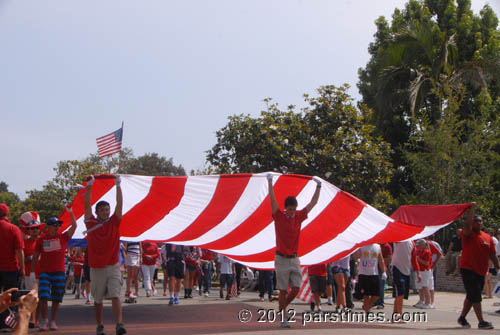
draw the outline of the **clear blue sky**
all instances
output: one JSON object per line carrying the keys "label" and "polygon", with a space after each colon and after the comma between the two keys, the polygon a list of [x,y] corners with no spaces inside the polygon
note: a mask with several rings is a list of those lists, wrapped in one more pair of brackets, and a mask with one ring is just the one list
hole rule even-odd
{"label": "clear blue sky", "polygon": [[[125,121],[124,144],[132,148],[137,156],[150,151],[174,159],[174,163],[183,165],[188,170],[202,168],[205,161],[205,151],[215,144],[215,132],[226,124],[228,116],[242,113],[256,115],[265,107],[261,99],[271,97],[283,106],[291,104],[302,105],[302,93],[312,93],[321,85],[350,83],[353,97],[360,98],[356,88],[358,67],[364,67],[368,59],[367,46],[373,39],[375,19],[383,14],[389,19],[395,7],[403,8],[405,0],[195,0],[178,1],[156,0],[141,1],[117,0],[50,0],[44,1],[0,0],[0,42],[1,48],[0,102],[3,150],[0,179],[8,183],[10,189],[24,198],[27,190],[39,188],[54,176],[53,169],[58,161],[83,158],[96,151],[95,139],[120,127],[121,121]],[[500,14],[498,0],[472,0],[475,13],[487,2]]]}

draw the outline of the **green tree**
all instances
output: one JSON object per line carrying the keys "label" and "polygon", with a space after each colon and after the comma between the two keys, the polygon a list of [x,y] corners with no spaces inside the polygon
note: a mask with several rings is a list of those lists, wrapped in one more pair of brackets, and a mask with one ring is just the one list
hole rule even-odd
{"label": "green tree", "polygon": [[107,157],[101,160],[97,155],[93,154],[81,160],[67,160],[58,162],[54,169],[55,173],[55,177],[49,181],[39,190],[31,190],[27,192],[28,196],[22,204],[22,207],[26,210],[33,210],[38,211],[43,219],[53,216],[58,216],[63,208],[63,200],[72,200],[77,193],[76,184],[83,184],[87,176],[95,174],[111,173],[134,174],[148,175],[153,176],[160,175],[185,175],[185,172],[181,165],[177,166],[173,163],[173,158],[168,159],[155,153],[149,153],[136,158],[130,148],[124,148],[120,154],[112,157]]}
{"label": "green tree", "polygon": [[[372,122],[376,127],[376,133],[389,142],[394,150],[392,161],[396,169],[390,188],[393,195],[397,197],[403,192],[412,193],[414,185],[411,179],[412,173],[404,151],[406,145],[414,134],[429,121],[433,125],[444,116],[443,109],[447,107],[446,89],[460,95],[460,104],[454,112],[462,120],[482,116],[481,95],[487,94],[494,102],[500,95],[498,75],[500,71],[500,34],[497,29],[498,21],[495,14],[489,6],[485,6],[479,15],[474,15],[470,7],[470,0],[410,0],[406,5],[404,10],[395,9],[391,25],[382,17],[376,21],[377,29],[375,40],[369,47],[371,58],[365,68],[359,70],[359,79],[358,87],[363,98],[362,102],[374,110]],[[490,110],[490,119],[494,120],[500,110]]]}
{"label": "green tree", "polygon": [[266,98],[267,110],[261,112],[260,117],[253,118],[248,115],[231,116],[227,125],[216,132],[217,142],[207,153],[207,160],[218,173],[239,173],[273,171],[298,174],[317,175],[369,202],[376,201],[378,193],[383,192],[392,174],[392,167],[389,161],[390,147],[386,142],[372,136],[374,129],[367,121],[370,117],[371,111],[363,106],[356,108],[351,97],[347,94],[348,84],[341,87],[325,86],[319,88],[317,97],[304,96],[307,106],[299,112],[295,112],[295,106],[289,106],[285,111],[279,110],[279,105]]}
{"label": "green tree", "polygon": [[21,215],[21,201],[17,194],[10,192],[8,188],[8,184],[2,181],[0,181],[0,203],[5,203],[9,208],[11,218],[17,218],[20,213]]}

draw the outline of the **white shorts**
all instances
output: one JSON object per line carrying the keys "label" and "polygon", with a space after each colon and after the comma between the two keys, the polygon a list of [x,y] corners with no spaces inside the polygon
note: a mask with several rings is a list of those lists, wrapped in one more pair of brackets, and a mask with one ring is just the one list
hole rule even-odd
{"label": "white shorts", "polygon": [[28,276],[25,276],[24,279],[24,289],[29,290],[37,289],[38,285],[38,283],[37,279],[34,279],[34,280]]}
{"label": "white shorts", "polygon": [[125,258],[125,266],[138,267],[140,267],[141,264],[140,259],[140,254],[128,253],[127,254]]}
{"label": "white shorts", "polygon": [[426,287],[430,290],[434,290],[434,280],[432,270],[424,270],[426,271],[421,271],[420,274],[422,279],[420,283],[419,283],[417,279],[416,287],[417,289],[421,289],[422,287]]}

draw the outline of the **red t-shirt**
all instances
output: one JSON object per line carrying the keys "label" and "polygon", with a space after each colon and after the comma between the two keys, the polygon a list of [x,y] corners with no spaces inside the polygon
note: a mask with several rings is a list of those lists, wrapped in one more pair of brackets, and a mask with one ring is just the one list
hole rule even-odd
{"label": "red t-shirt", "polygon": [[390,244],[388,243],[380,243],[380,244],[382,255],[384,259],[392,255],[392,248]]}
{"label": "red t-shirt", "polygon": [[416,253],[417,257],[429,263],[426,265],[419,260],[417,260],[419,265],[420,271],[430,270],[432,266],[432,256],[431,251],[427,248],[423,249],[417,248]]}
{"label": "red t-shirt", "polygon": [[86,258],[82,255],[78,255],[80,256],[74,256],[71,258],[72,264],[73,262],[74,273],[74,277],[80,277],[85,259]]}
{"label": "red t-shirt", "polygon": [[40,272],[44,273],[49,272],[56,272],[65,270],[65,256],[67,245],[69,241],[69,237],[68,233],[59,233],[53,236],[46,233],[37,239],[35,249],[40,255],[39,261],[40,265]]}
{"label": "red t-shirt", "polygon": [[478,234],[471,230],[470,236],[465,236],[461,231],[462,246],[463,248],[460,260],[460,268],[471,270],[482,276],[485,276],[488,270],[489,259],[489,255],[492,254],[496,255],[496,251],[494,243],[490,235],[482,231]]}
{"label": "red t-shirt", "polygon": [[[92,231],[87,234],[88,246],[87,253],[88,251],[89,265],[92,268],[101,268],[118,263],[119,259],[118,255],[120,247],[120,233],[119,228],[121,220],[118,220],[114,213],[102,226]],[[85,222],[87,229],[90,229],[101,222],[93,216]]]}
{"label": "red t-shirt", "polygon": [[209,261],[213,260],[213,255],[212,251],[206,249],[202,249],[201,252],[201,257],[199,257],[203,260],[205,260]]}
{"label": "red t-shirt", "polygon": [[[158,247],[156,243],[151,243],[147,246],[146,243],[142,243],[142,264],[147,265],[155,265],[157,260],[157,259],[160,255]],[[151,256],[154,258],[149,258],[145,257],[146,255]]]}
{"label": "red t-shirt", "polygon": [[297,252],[298,248],[300,231],[302,222],[307,218],[307,211],[304,207],[304,209],[295,212],[295,216],[292,218],[285,215],[281,210],[277,210],[273,215],[273,219],[275,220],[276,248],[277,251],[283,254],[287,255],[291,255]]}
{"label": "red t-shirt", "polygon": [[21,233],[20,229],[16,226],[12,224],[6,219],[0,219],[0,234],[1,238],[0,249],[0,271],[14,271],[19,270],[19,263],[16,256],[16,250],[23,249],[24,247],[24,242]]}
{"label": "red t-shirt", "polygon": [[[24,253],[25,257],[32,256],[33,256],[34,253],[37,240],[30,237],[28,237],[24,239]],[[25,261],[25,276],[29,276],[31,272],[31,266],[32,262],[31,260],[29,261]],[[35,269],[36,278],[39,278],[40,268],[40,262],[38,262]]]}
{"label": "red t-shirt", "polygon": [[316,265],[308,266],[308,275],[318,276],[325,277],[327,276],[327,265],[325,264],[314,264]]}

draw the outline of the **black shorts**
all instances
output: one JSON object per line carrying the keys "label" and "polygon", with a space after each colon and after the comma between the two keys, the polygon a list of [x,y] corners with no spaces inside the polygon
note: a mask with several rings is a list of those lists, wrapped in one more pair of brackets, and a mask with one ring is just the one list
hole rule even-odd
{"label": "black shorts", "polygon": [[180,279],[184,278],[185,266],[184,262],[183,262],[179,260],[169,260],[167,263],[167,268],[168,276],[170,277],[174,277]]}
{"label": "black shorts", "polygon": [[223,288],[224,288],[226,284],[229,289],[232,285],[234,280],[233,274],[221,274],[220,277],[220,287]]}
{"label": "black shorts", "polygon": [[83,277],[84,281],[90,282],[91,281],[90,274],[90,267],[88,265],[84,265],[83,268]]}
{"label": "black shorts", "polygon": [[484,285],[485,281],[485,277],[480,275],[475,272],[471,270],[461,268],[460,270],[462,277],[463,282],[466,293],[466,298],[472,303],[478,303],[482,301],[482,292]]}
{"label": "black shorts", "polygon": [[404,296],[404,299],[408,299],[409,295],[410,285],[410,276],[405,275],[399,271],[399,269],[395,266],[392,267],[393,283],[393,297]]}
{"label": "black shorts", "polygon": [[327,277],[311,275],[310,274],[309,278],[311,289],[313,293],[325,292],[326,288],[326,285]]}
{"label": "black shorts", "polygon": [[361,289],[363,296],[379,296],[380,294],[380,283],[379,276],[377,275],[358,275],[358,277]]}

